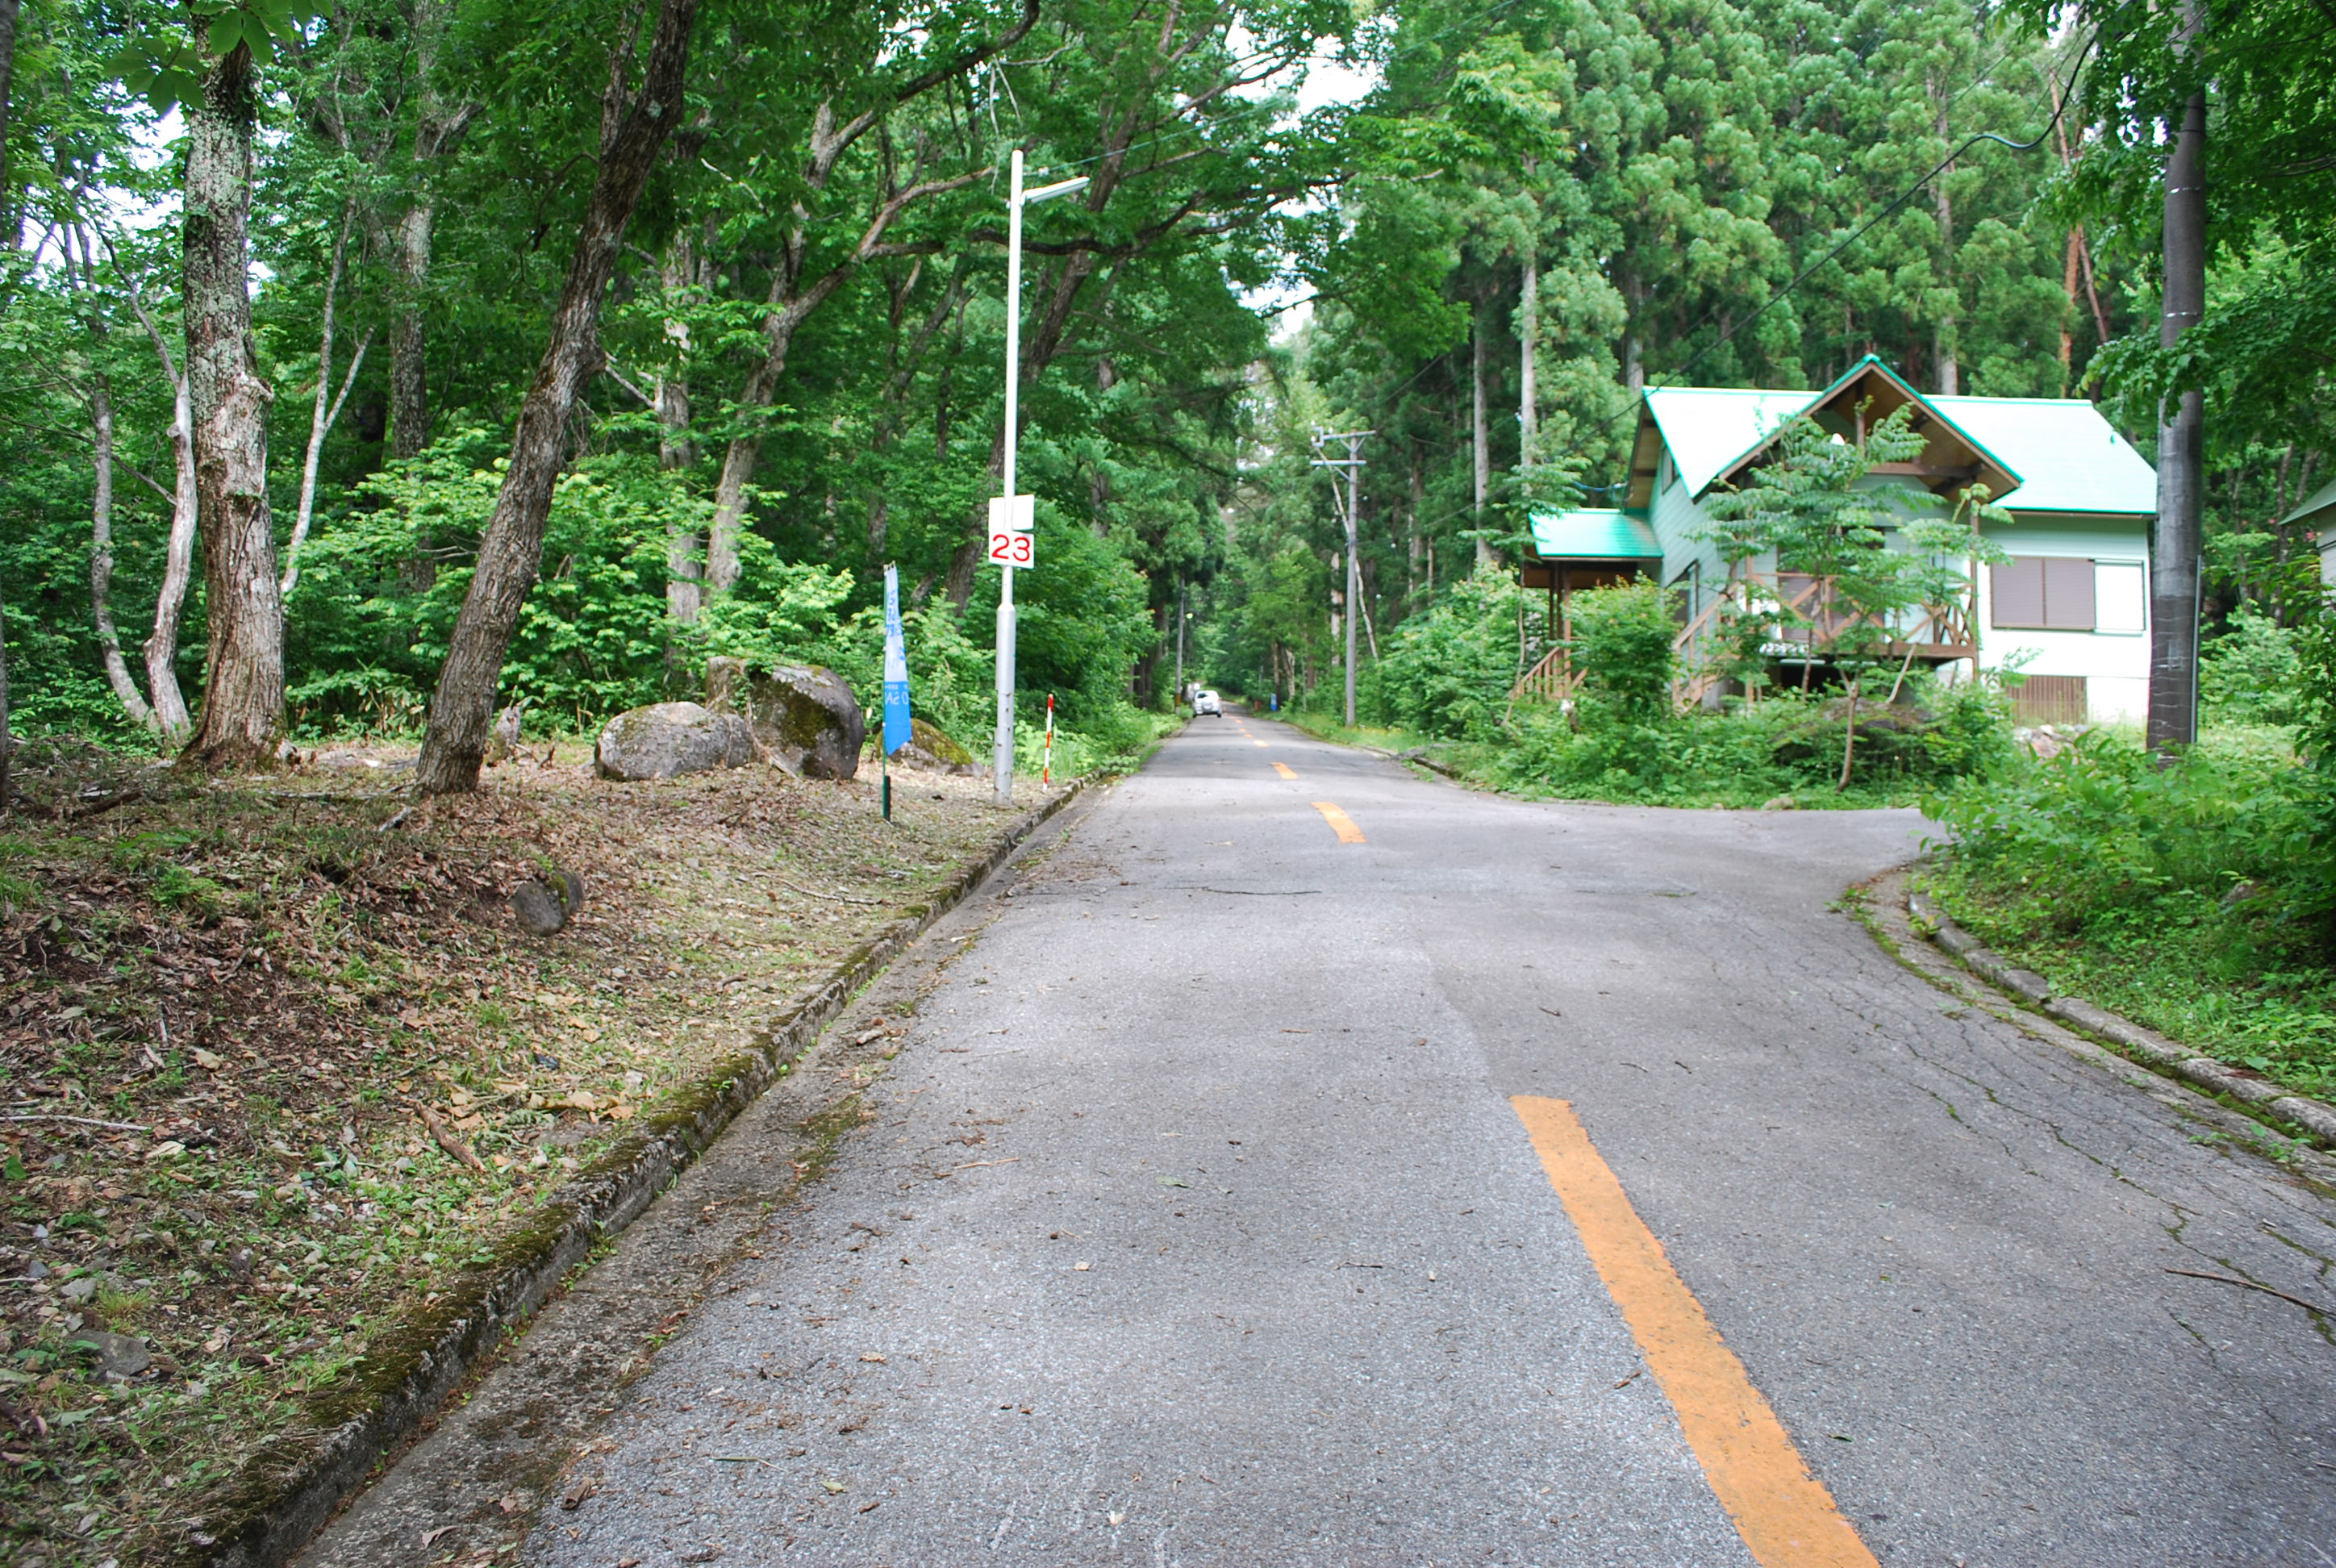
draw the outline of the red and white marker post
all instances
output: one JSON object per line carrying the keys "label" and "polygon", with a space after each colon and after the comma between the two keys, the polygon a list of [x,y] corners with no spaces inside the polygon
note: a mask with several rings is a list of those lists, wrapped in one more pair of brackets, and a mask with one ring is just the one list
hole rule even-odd
{"label": "red and white marker post", "polygon": [[1047,697],[1045,738],[1042,757],[1042,787],[1050,787],[1051,778],[1051,752],[1054,720],[1055,698],[1050,692]]}

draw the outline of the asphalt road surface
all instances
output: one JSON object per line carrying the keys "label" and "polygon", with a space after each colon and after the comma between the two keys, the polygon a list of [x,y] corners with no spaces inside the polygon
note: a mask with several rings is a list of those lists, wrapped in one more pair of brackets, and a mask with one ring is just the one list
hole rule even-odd
{"label": "asphalt road surface", "polygon": [[1952,1002],[1896,963],[1835,905],[1847,885],[1911,856],[1922,828],[1912,813],[1680,813],[1489,799],[1241,715],[1200,721],[1101,801],[947,971],[835,1165],[788,1220],[791,1242],[742,1265],[613,1417],[583,1505],[546,1514],[524,1560],[550,1563],[1377,1565],[2336,1564],[2336,1348],[2328,1321],[2270,1294],[2166,1271],[2237,1275],[2335,1305],[2336,1205],[2093,1066]]}

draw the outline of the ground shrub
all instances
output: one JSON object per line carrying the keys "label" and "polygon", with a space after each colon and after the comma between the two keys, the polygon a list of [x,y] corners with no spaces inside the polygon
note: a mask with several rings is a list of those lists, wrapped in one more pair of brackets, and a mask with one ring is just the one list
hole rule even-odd
{"label": "ground shrub", "polygon": [[1898,703],[1861,703],[1857,754],[1848,791],[1836,791],[1845,705],[1841,697],[1786,692],[1723,712],[1643,716],[1593,694],[1578,698],[1571,716],[1542,706],[1522,710],[1514,743],[1490,754],[1480,770],[1486,781],[1515,794],[1686,806],[1757,806],[1781,795],[1805,806],[1860,806],[1910,803],[1930,784],[1971,773],[2002,760],[2011,745],[2000,699],[1990,686],[1949,685],[1921,677],[1908,681]]}
{"label": "ground shrub", "polygon": [[1650,581],[1642,581],[1591,589],[1570,596],[1568,611],[1572,636],[1569,656],[1582,675],[1582,689],[1629,721],[1642,724],[1661,719],[1669,705],[1677,661],[1675,644],[1679,629],[1671,611],[1676,596]]}
{"label": "ground shrub", "polygon": [[1514,576],[1502,569],[1485,567],[1454,586],[1430,609],[1406,621],[1384,640],[1384,655],[1359,683],[1358,706],[1377,719],[1420,735],[1446,739],[1484,738],[1498,733],[1510,706],[1509,694],[1523,669],[1520,643],[1523,594]]}
{"label": "ground shrub", "polygon": [[1981,935],[2071,990],[2140,1018],[2191,1044],[2260,1067],[2305,1089],[2336,1090],[2336,965],[2331,965],[2331,913],[2336,913],[2336,866],[2331,868],[2330,775],[2256,731],[2214,737],[2162,766],[2131,741],[2098,732],[2049,761],[2000,768],[1940,794],[1927,804],[1952,835],[1929,879],[1952,911]]}
{"label": "ground shrub", "polygon": [[2226,629],[2201,650],[2200,700],[2203,718],[2211,723],[2290,725],[2298,717],[2299,685],[2302,670],[2301,633],[2244,604],[2231,613]]}

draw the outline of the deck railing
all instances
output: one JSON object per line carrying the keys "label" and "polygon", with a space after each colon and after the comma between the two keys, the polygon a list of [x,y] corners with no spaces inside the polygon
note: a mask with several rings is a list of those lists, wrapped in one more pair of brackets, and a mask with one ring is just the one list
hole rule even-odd
{"label": "deck railing", "polygon": [[[1729,579],[1681,628],[1673,641],[1680,672],[1673,682],[1673,701],[1682,708],[1698,706],[1727,677],[1715,667],[1710,644],[1722,624],[1737,616],[1768,610],[1773,617],[1765,648],[1776,657],[1807,659],[1806,648],[1818,635],[1834,645],[1856,626],[1869,626],[1883,634],[1870,648],[1876,657],[1941,664],[1978,656],[1969,603],[1918,605],[1892,618],[1844,609],[1835,603],[1832,579],[1744,570]],[[1582,673],[1572,666],[1562,642],[1541,658],[1513,686],[1510,701],[1569,701],[1579,688]]]}

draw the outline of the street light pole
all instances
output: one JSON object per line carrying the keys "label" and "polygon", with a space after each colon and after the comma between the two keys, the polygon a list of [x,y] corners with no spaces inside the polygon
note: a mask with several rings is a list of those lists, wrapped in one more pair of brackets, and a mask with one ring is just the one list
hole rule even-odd
{"label": "street light pole", "polygon": [[[1331,433],[1318,431],[1313,442],[1318,453],[1326,450],[1328,442],[1346,442],[1348,454],[1343,458],[1317,457],[1310,465],[1346,471],[1347,491],[1342,511],[1346,547],[1344,723],[1351,729],[1357,722],[1357,625],[1360,612],[1361,586],[1358,556],[1359,473],[1365,461],[1361,455],[1361,443],[1376,432]],[[1333,480],[1333,502],[1339,501],[1337,481]]]}
{"label": "street light pole", "polygon": [[[1010,154],[1005,373],[1003,483],[1007,525],[1014,523],[1017,483],[1023,209],[1026,204],[1084,189],[1090,181],[1084,176],[1025,191],[1023,151],[1017,148]],[[994,799],[998,805],[1011,805],[1015,740],[1014,719],[1017,613],[1014,599],[1015,567],[1001,564],[1002,579],[996,629],[996,724],[993,740]]]}

